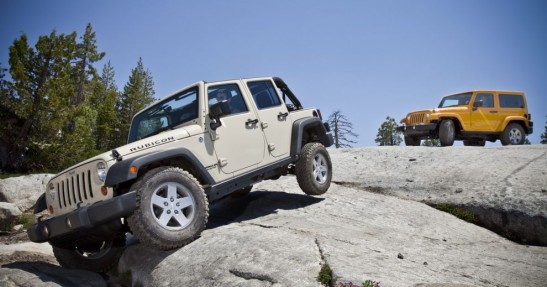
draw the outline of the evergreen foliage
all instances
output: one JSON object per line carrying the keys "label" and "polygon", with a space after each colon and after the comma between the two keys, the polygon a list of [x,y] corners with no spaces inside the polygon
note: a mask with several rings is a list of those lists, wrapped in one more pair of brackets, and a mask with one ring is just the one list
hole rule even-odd
{"label": "evergreen foliage", "polygon": [[547,123],[546,121],[545,129],[544,133],[541,135],[541,139],[540,143],[543,144],[547,144]]}
{"label": "evergreen foliage", "polygon": [[132,118],[136,113],[154,101],[153,81],[151,73],[149,70],[145,70],[142,59],[140,57],[137,66],[131,72],[128,83],[124,86],[124,90],[119,99],[117,108],[119,124],[119,133],[121,136],[116,138],[116,145],[119,146],[126,143],[126,137],[128,134]]}
{"label": "evergreen foliage", "polygon": [[[99,51],[95,33],[89,23],[83,35],[78,40],[76,32],[68,34],[57,33],[54,29],[49,35],[40,36],[34,46],[30,45],[27,35],[23,34],[13,42],[9,49],[9,70],[0,65],[0,158],[0,171],[21,172],[58,171],[101,152],[106,151],[124,143],[132,115],[153,101],[153,84],[150,72],[145,69],[140,58],[121,96],[114,81],[114,69],[110,63],[105,64],[100,77],[94,65],[104,57],[105,53]],[[5,73],[9,71],[9,79]]]}
{"label": "evergreen foliage", "polygon": [[342,114],[340,110],[336,110],[329,116],[328,121],[330,127],[333,133],[334,138],[334,142],[335,148],[339,148],[352,147],[351,143],[354,144],[357,142],[349,138],[356,138],[359,136],[353,132],[353,126],[351,122],[347,118],[347,117]]}
{"label": "evergreen foliage", "polygon": [[381,125],[378,131],[375,141],[380,146],[392,146],[399,145],[403,140],[401,136],[401,132],[396,130],[397,124],[394,118],[387,116],[385,120]]}
{"label": "evergreen foliage", "polygon": [[422,146],[430,146],[439,147],[441,146],[440,141],[439,139],[426,139],[422,141]]}

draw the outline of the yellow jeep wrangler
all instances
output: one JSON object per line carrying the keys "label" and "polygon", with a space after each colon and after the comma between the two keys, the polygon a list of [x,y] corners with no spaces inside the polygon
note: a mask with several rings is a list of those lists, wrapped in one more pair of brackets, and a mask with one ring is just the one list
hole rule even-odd
{"label": "yellow jeep wrangler", "polygon": [[475,90],[446,96],[440,101],[439,108],[412,112],[400,121],[403,125],[399,126],[398,130],[404,134],[404,138],[406,146],[419,146],[422,139],[439,139],[441,146],[452,146],[455,140],[463,140],[464,146],[484,146],[487,140],[493,142],[499,139],[503,145],[522,145],[525,141],[525,137],[533,132],[533,123],[528,112],[526,98],[524,92],[507,91]]}

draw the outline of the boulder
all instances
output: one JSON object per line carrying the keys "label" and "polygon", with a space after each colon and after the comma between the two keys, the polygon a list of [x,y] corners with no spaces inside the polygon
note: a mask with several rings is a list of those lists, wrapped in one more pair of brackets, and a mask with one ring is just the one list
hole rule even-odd
{"label": "boulder", "polygon": [[0,202],[0,230],[5,231],[10,231],[8,230],[1,230],[9,226],[13,225],[16,221],[17,218],[22,215],[22,213],[19,209],[18,207],[11,203],[4,202]]}
{"label": "boulder", "polygon": [[21,211],[25,212],[31,209],[40,195],[45,191],[45,188],[49,180],[54,175],[50,174],[33,174],[22,176],[9,178],[0,180],[0,202],[8,202],[17,205]]}
{"label": "boulder", "polygon": [[[488,230],[431,207],[439,203],[465,207],[480,207],[498,212],[500,222],[509,226],[514,221],[524,225],[531,218],[544,220],[547,206],[547,145],[491,148],[461,147],[434,148],[424,147],[378,147],[337,150],[329,150],[333,161],[334,181],[326,195],[314,197],[305,195],[299,188],[294,176],[283,177],[276,181],[265,181],[258,184],[248,196],[238,198],[229,197],[211,205],[208,226],[197,240],[177,250],[159,251],[142,244],[132,237],[118,265],[119,274],[131,274],[133,286],[321,286],[317,279],[322,266],[330,266],[334,286],[350,282],[361,284],[368,280],[379,282],[381,287],[400,286],[545,286],[547,270],[547,247],[518,244]],[[80,285],[50,274],[64,271],[76,273],[45,262],[48,273],[39,273],[43,264],[19,261],[1,264],[0,285],[19,286],[9,278],[31,278],[33,286],[57,286]],[[525,216],[519,220],[510,215],[512,210]],[[68,280],[75,277],[70,273],[61,275]],[[1,251],[9,247],[0,245],[0,259],[4,256]],[[23,251],[29,247],[14,248]]]}

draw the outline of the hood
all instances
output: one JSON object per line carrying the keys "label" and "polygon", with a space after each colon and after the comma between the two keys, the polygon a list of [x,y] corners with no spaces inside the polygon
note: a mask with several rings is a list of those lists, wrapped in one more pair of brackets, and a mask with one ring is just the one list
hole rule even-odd
{"label": "hood", "polygon": [[[123,146],[119,147],[115,149],[122,157],[131,155],[140,152],[148,150],[155,147],[185,138],[190,136],[191,134],[186,127],[182,128],[177,128],[173,130],[169,130],[150,137],[139,140]],[[113,155],[111,158],[114,159]]]}
{"label": "hood", "polygon": [[[123,157],[132,155],[133,154],[141,152],[145,152],[150,149],[156,147],[176,141],[198,133],[202,130],[196,125],[191,125],[193,126],[182,127],[160,133],[151,137],[140,140],[114,149]],[[64,170],[59,173],[52,178],[53,179],[63,174],[79,167],[95,161],[105,161],[108,166],[112,166],[116,160],[111,150],[98,155],[83,161]]]}

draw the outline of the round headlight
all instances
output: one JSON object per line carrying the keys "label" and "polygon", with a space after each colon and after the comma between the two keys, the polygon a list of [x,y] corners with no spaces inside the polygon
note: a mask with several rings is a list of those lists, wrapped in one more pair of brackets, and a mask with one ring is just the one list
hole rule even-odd
{"label": "round headlight", "polygon": [[97,174],[99,179],[103,182],[105,181],[107,172],[106,165],[104,162],[99,162],[97,165]]}
{"label": "round headlight", "polygon": [[430,118],[430,114],[428,113],[426,113],[426,118],[430,119],[428,118]]}

